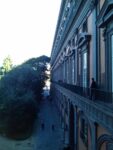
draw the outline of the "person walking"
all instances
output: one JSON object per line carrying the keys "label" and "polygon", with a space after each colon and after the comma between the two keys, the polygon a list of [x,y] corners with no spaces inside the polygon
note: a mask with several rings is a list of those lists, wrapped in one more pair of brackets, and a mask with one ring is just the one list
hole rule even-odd
{"label": "person walking", "polygon": [[56,130],[55,129],[55,127],[53,123],[52,125],[52,131]]}
{"label": "person walking", "polygon": [[43,122],[41,125],[41,129],[44,130],[45,128],[45,124]]}
{"label": "person walking", "polygon": [[95,82],[94,78],[92,78],[91,87],[90,85],[91,91],[91,100],[95,100],[95,91],[96,93],[95,89],[97,88],[96,80]]}

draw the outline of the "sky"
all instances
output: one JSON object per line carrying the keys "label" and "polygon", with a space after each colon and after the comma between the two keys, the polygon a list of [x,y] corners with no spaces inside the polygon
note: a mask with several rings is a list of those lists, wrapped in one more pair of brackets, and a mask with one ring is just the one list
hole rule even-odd
{"label": "sky", "polygon": [[14,65],[16,65],[20,64],[26,60],[30,58],[37,57],[43,55],[45,55],[50,56],[53,42],[58,18],[59,11],[61,3],[61,0],[0,0],[0,65],[3,63],[3,59],[10,55]]}

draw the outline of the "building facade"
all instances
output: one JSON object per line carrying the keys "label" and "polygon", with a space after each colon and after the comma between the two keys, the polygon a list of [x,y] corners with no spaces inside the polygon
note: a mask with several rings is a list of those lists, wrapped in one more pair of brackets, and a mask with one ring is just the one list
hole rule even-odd
{"label": "building facade", "polygon": [[[59,15],[58,21],[51,54],[51,95],[57,106],[61,120],[63,131],[64,129],[64,144],[70,146],[71,150],[113,150],[113,85],[113,0],[62,0]],[[93,97],[92,94],[92,89],[90,88],[91,82],[91,78],[95,79],[97,85],[97,89],[93,89]]]}

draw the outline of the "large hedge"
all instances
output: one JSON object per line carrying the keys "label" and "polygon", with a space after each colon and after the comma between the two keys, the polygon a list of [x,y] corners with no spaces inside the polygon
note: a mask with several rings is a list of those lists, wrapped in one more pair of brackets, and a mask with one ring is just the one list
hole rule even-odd
{"label": "large hedge", "polygon": [[34,121],[36,117],[37,111],[38,102],[37,98],[40,98],[41,94],[42,86],[43,88],[42,82],[39,77],[39,76],[38,72],[29,66],[24,64],[14,69],[6,74],[0,81],[0,132],[1,132],[11,137],[16,137],[14,138],[22,137],[26,135],[26,133],[30,131],[33,125]]}

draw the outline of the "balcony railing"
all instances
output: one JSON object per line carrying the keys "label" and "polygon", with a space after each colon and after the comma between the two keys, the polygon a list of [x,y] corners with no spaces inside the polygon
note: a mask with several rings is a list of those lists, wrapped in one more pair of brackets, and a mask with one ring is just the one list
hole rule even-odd
{"label": "balcony railing", "polygon": [[69,84],[61,82],[54,82],[57,84],[75,93],[88,99],[96,101],[101,101],[107,103],[113,103],[113,93],[111,92],[109,92],[103,91],[99,89],[95,89],[87,88],[79,86]]}
{"label": "balcony railing", "polygon": [[[106,129],[107,129],[109,133],[113,134],[113,104],[107,102],[111,102],[112,100],[112,93],[107,92],[96,89],[95,96],[95,100],[93,101],[87,99],[90,99],[90,93],[91,89],[90,88],[87,89],[87,87],[84,93],[84,88],[73,85],[69,85],[65,83],[62,83],[62,81],[59,82],[52,82],[51,87],[52,93],[53,91],[52,95],[55,100],[59,102],[60,101],[64,103],[64,101],[63,99],[65,95],[67,97],[66,100],[67,101],[71,104],[72,104],[81,110],[87,117],[93,121],[93,123],[97,123],[101,125]],[[83,134],[81,132],[81,136],[84,138],[85,138]],[[88,89],[90,90],[88,91],[87,91]],[[81,96],[78,95],[80,94]],[[102,102],[99,101],[101,100]],[[103,103],[106,102],[108,103]]]}

